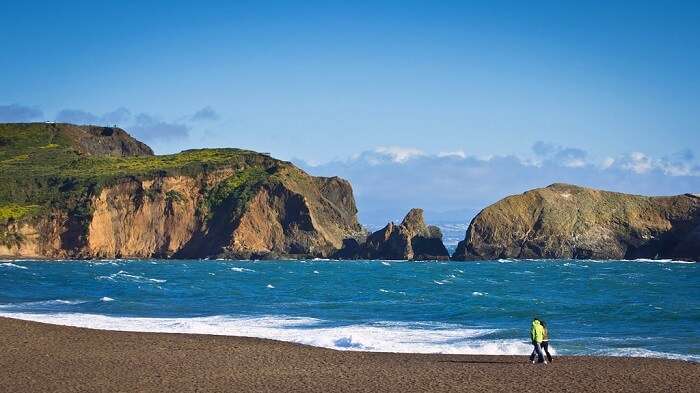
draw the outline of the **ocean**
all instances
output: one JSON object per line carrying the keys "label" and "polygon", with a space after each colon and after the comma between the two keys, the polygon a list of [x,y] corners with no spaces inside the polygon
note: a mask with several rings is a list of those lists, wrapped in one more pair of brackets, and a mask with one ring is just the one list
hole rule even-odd
{"label": "ocean", "polygon": [[508,260],[473,262],[337,261],[319,260],[289,261],[253,261],[213,260],[204,261],[150,260],[55,261],[0,260],[0,316],[89,328],[131,331],[197,333],[268,338],[342,350],[464,354],[491,354],[526,355],[530,353],[529,326],[534,315],[548,322],[552,348],[557,355],[643,356],[700,361],[700,273],[697,263],[677,261],[640,261]]}

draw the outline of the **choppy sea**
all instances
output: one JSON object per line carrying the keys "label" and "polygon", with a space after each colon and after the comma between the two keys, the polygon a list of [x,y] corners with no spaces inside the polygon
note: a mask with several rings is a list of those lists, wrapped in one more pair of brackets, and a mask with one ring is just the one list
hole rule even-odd
{"label": "choppy sea", "polygon": [[537,316],[548,322],[552,347],[558,355],[601,355],[657,357],[700,361],[700,273],[697,263],[677,261],[632,261],[508,260],[473,262],[328,261],[324,260],[288,261],[196,261],[154,260],[51,261],[0,260],[0,316],[90,328],[133,331],[197,333],[268,338],[343,350],[468,354],[529,354],[531,350],[528,337],[531,318]]}

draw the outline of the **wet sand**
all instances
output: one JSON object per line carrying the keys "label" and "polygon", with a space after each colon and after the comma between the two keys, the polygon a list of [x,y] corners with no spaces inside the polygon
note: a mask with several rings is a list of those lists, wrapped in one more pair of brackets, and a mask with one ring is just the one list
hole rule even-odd
{"label": "wet sand", "polygon": [[638,358],[557,357],[551,365],[531,365],[525,357],[498,356],[396,354],[337,351],[269,340],[220,336],[100,331],[0,318],[0,392],[47,392],[51,391],[92,392],[186,392],[194,391],[269,392],[441,392],[445,391],[474,392],[560,391],[565,392],[700,392],[700,364],[678,361]]}

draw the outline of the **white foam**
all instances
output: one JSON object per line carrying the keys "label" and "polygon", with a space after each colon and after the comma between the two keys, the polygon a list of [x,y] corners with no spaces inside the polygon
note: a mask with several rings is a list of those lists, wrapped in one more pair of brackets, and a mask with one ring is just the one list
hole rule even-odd
{"label": "white foam", "polygon": [[600,350],[595,353],[598,355],[606,356],[627,357],[662,358],[696,362],[700,362],[700,356],[696,355],[686,355],[664,352],[655,351],[642,348],[614,348],[616,349]]}
{"label": "white foam", "polygon": [[150,318],[116,317],[88,314],[69,313],[49,314],[39,314],[0,312],[1,316],[47,323],[105,330],[222,335],[251,337],[272,339],[341,350],[414,353],[477,354],[504,355],[528,355],[532,349],[530,344],[514,339],[485,339],[485,335],[496,333],[497,329],[468,328],[457,325],[426,323],[383,322],[371,324],[360,324],[337,327],[325,327],[323,321],[312,318],[305,318],[278,316],[254,317],[240,317],[218,316],[191,318]]}
{"label": "white foam", "polygon": [[64,305],[74,305],[78,304],[87,303],[87,301],[81,300],[73,300],[55,299],[51,299],[53,300],[38,301],[4,304],[0,304],[0,310],[5,310],[33,308],[37,308],[57,306]]}
{"label": "white foam", "polygon": [[488,293],[477,292],[479,291],[476,291],[472,292],[472,295],[475,296],[484,296]]}
{"label": "white foam", "polygon": [[638,258],[630,261],[638,262],[642,262],[661,263],[682,264],[694,264],[697,262],[691,261],[684,261],[668,259],[654,259],[642,258]]}
{"label": "white foam", "polygon": [[100,301],[105,302],[109,302],[114,301],[114,299],[110,297],[105,297],[107,296],[100,298]]}
{"label": "white foam", "polygon": [[271,284],[269,284],[265,287],[269,289],[274,289],[275,287]]}
{"label": "white foam", "polygon": [[384,261],[382,262],[381,263],[381,264],[386,266],[390,266],[392,265],[388,262]]}
{"label": "white foam", "polygon": [[245,268],[237,267],[233,267],[229,269],[236,272],[255,272],[255,270]]}
{"label": "white foam", "polygon": [[149,278],[142,276],[130,274],[126,271],[120,270],[119,272],[112,274],[108,276],[99,276],[95,278],[99,280],[121,281],[129,281],[141,283],[164,283],[168,281],[164,279]]}
{"label": "white foam", "polygon": [[6,263],[0,263],[0,267],[4,267],[22,269],[28,269],[28,267],[14,264],[15,263],[8,262]]}

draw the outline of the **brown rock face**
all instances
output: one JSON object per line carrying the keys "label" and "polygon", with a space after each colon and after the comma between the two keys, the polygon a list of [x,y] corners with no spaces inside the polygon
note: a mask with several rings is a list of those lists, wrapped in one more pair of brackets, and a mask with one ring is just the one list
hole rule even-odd
{"label": "brown rock face", "polygon": [[[427,226],[424,221],[422,209],[412,209],[398,226],[391,222],[382,229],[369,235],[363,245],[358,247],[357,257],[368,259],[420,260],[448,259],[449,255],[442,242],[442,235],[438,227]],[[354,244],[349,244],[345,247],[355,247]]]}
{"label": "brown rock face", "polygon": [[460,242],[452,258],[458,260],[516,258],[633,259],[640,258],[659,258],[700,259],[700,198],[689,194],[669,197],[648,197],[603,191],[563,184],[554,184],[548,187],[532,190],[520,195],[510,196],[482,210],[471,222],[464,241]]}
{"label": "brown rock face", "polygon": [[[153,156],[150,149],[118,128],[50,124],[12,124],[1,134],[6,156],[14,155],[32,167],[9,164],[5,184],[11,183],[12,192],[0,192],[0,256],[43,258],[197,258],[218,257],[243,258],[328,257],[342,247],[344,240],[362,233],[350,183],[340,178],[313,177],[291,164],[259,153],[235,149],[213,149],[193,150],[167,156]],[[40,185],[25,192],[27,181]],[[42,165],[43,160],[54,160],[57,165]]]}
{"label": "brown rock face", "polygon": [[23,240],[16,244],[0,245],[0,254],[25,257],[130,258],[170,257],[193,258],[217,257],[244,258],[327,257],[341,247],[344,239],[362,230],[355,218],[356,212],[351,189],[346,181],[314,178],[307,175],[310,184],[331,182],[325,190],[337,193],[349,193],[344,200],[333,200],[326,198],[322,189],[304,189],[299,192],[283,182],[267,184],[256,189],[253,196],[238,213],[231,214],[236,208],[235,203],[225,205],[210,213],[203,209],[206,197],[207,183],[222,174],[215,173],[211,175],[163,177],[147,180],[126,179],[117,185],[105,188],[91,200],[91,214],[83,241],[68,241],[67,233],[69,221],[65,217],[55,219],[43,218],[33,223],[14,224],[10,231],[19,233]]}
{"label": "brown rock face", "polygon": [[103,189],[99,195],[91,202],[94,212],[90,221],[85,249],[80,252],[92,258],[138,257],[145,258],[156,256],[171,256],[182,248],[192,236],[200,224],[195,210],[201,197],[199,193],[199,179],[184,176],[159,178],[145,181],[127,180],[115,186]]}

